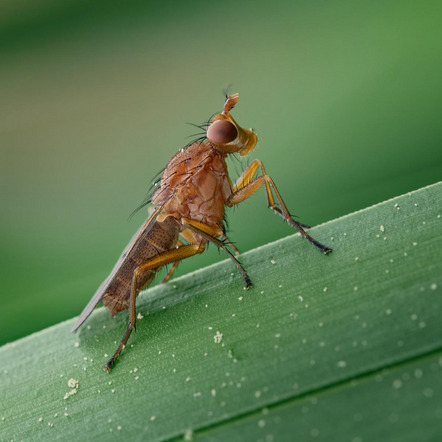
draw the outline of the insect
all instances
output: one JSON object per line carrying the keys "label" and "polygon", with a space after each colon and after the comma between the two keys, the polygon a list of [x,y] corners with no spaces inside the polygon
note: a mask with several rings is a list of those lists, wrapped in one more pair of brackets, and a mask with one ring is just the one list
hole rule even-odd
{"label": "insect", "polygon": [[252,283],[247,273],[234,254],[240,254],[225,235],[224,221],[225,207],[233,207],[248,198],[261,186],[265,186],[269,207],[297,230],[316,247],[326,254],[332,250],[315,240],[304,229],[309,227],[292,219],[271,177],[267,174],[261,161],[256,159],[248,166],[234,184],[229,177],[226,162],[227,155],[237,153],[243,157],[252,151],[257,142],[257,137],[253,130],[240,127],[229,113],[239,100],[239,94],[227,96],[223,111],[210,120],[204,127],[206,131],[204,139],[194,142],[183,148],[169,161],[163,173],[157,190],[153,193],[151,215],[139,229],[122,254],[108,277],[100,286],[81,314],[72,330],[73,333],[81,326],[101,300],[112,315],[129,308],[129,319],[127,329],[116,351],[103,368],[109,372],[128,341],[136,321],[135,301],[139,292],[150,284],[157,272],[166,264],[173,264],[163,282],[168,280],[181,260],[203,252],[209,242],[226,252],[242,276],[246,288],[252,287]]}

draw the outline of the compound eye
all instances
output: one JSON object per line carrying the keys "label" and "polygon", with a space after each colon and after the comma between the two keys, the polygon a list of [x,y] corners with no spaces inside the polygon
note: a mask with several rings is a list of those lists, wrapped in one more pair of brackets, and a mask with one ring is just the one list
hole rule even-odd
{"label": "compound eye", "polygon": [[207,138],[215,144],[226,144],[234,140],[237,136],[237,130],[234,124],[228,121],[222,120],[218,120],[210,125],[207,131]]}

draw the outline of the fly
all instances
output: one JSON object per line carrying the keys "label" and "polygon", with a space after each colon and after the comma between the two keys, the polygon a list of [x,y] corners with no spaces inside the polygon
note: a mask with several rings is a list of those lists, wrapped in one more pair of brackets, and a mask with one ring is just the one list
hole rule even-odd
{"label": "fly", "polygon": [[249,197],[263,185],[265,188],[269,207],[286,221],[311,243],[326,254],[332,250],[311,237],[304,229],[308,227],[292,219],[271,177],[267,174],[261,161],[256,159],[246,168],[234,185],[229,178],[226,162],[227,155],[237,153],[243,156],[251,152],[257,143],[257,137],[253,130],[240,127],[229,113],[239,100],[239,94],[226,97],[223,112],[217,115],[207,124],[205,138],[195,142],[180,150],[168,163],[162,175],[158,189],[153,193],[151,215],[139,229],[126,248],[108,277],[100,286],[81,314],[72,330],[73,333],[81,326],[101,300],[112,315],[129,308],[129,320],[127,329],[116,351],[103,368],[109,372],[128,341],[136,321],[136,298],[139,292],[150,284],[157,272],[166,264],[173,264],[163,282],[168,280],[181,260],[203,252],[210,241],[227,254],[241,274],[246,289],[251,287],[252,283],[247,273],[235,256],[239,253],[226,236],[223,221],[226,207],[233,207]]}

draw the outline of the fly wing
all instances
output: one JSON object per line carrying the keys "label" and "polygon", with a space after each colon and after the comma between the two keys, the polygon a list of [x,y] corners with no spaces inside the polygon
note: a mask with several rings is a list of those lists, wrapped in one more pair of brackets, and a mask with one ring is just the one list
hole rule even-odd
{"label": "fly wing", "polygon": [[76,332],[77,330],[89,316],[103,297],[108,286],[118,271],[132,251],[138,241],[138,239],[145,235],[152,227],[158,216],[164,207],[164,203],[162,206],[158,207],[146,221],[138,230],[132,238],[120,257],[109,275],[99,287],[92,298],[82,312],[79,317],[71,332]]}

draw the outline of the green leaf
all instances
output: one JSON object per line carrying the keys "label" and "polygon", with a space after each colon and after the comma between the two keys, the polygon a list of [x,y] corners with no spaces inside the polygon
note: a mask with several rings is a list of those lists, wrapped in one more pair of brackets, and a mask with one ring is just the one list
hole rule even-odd
{"label": "green leaf", "polygon": [[244,254],[241,259],[255,285],[244,292],[241,278],[230,261],[224,261],[150,290],[139,297],[137,311],[144,316],[110,375],[101,369],[125,332],[127,311],[112,319],[104,309],[97,309],[76,336],[69,332],[75,320],[70,320],[0,348],[0,440],[109,440],[161,440],[168,439],[235,440],[416,441],[437,440],[442,432],[442,259],[442,234],[440,214],[442,182],[313,228],[311,235],[335,249],[331,255],[324,256],[297,234]]}

